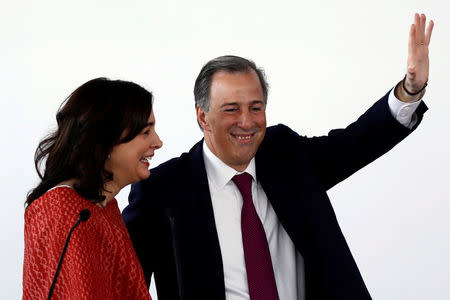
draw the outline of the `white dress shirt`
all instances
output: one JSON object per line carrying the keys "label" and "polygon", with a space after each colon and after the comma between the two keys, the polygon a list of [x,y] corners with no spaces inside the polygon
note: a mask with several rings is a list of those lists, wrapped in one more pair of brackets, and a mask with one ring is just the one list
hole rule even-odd
{"label": "white dress shirt", "polygon": [[[215,220],[223,263],[226,296],[226,300],[249,300],[249,294],[241,231],[241,212],[243,201],[242,196],[235,184],[231,180],[233,176],[240,173],[228,166],[215,156],[204,142],[203,147],[204,159],[208,180]],[[266,234],[272,261],[277,288],[280,300],[305,300],[304,275],[304,269],[303,258],[296,250],[292,241],[279,221],[256,175],[255,160],[253,157],[245,171],[252,176],[252,198],[257,213],[263,225]],[[420,102],[405,103],[398,100],[391,91],[388,101],[392,115],[405,127],[412,128],[417,121],[417,117],[414,113]]]}

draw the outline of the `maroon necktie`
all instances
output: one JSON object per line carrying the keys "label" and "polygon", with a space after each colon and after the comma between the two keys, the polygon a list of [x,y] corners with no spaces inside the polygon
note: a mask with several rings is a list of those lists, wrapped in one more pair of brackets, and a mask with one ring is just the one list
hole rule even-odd
{"label": "maroon necktie", "polygon": [[267,240],[264,229],[253,204],[251,189],[252,179],[251,175],[247,173],[234,176],[232,179],[238,188],[243,198],[243,205],[241,215],[241,227],[243,244],[248,283],[250,300],[279,300],[269,249]]}

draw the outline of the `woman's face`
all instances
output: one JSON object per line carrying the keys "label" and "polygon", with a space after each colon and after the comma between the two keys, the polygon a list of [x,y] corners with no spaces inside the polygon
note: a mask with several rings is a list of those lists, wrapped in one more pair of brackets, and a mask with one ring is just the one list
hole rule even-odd
{"label": "woman's face", "polygon": [[149,168],[150,164],[149,161],[154,155],[155,150],[162,147],[162,142],[157,134],[155,130],[155,118],[152,110],[147,123],[148,125],[135,137],[131,141],[114,146],[113,149],[105,163],[105,169],[113,173],[113,181],[121,188],[127,185],[147,178],[150,174]]}

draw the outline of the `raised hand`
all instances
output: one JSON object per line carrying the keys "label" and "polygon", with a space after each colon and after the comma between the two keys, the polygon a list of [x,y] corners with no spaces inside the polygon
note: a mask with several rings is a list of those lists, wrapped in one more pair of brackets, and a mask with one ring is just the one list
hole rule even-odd
{"label": "raised hand", "polygon": [[404,81],[404,88],[408,94],[414,94],[421,90],[425,86],[428,81],[429,71],[429,48],[430,40],[434,24],[432,20],[429,23],[426,29],[426,16],[423,14],[420,15],[416,13],[415,15],[414,22],[411,26],[409,36],[408,56],[406,77]]}

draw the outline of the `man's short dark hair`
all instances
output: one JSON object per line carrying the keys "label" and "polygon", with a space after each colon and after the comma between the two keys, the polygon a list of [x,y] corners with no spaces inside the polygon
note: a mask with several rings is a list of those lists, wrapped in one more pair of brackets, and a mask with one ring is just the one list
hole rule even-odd
{"label": "man's short dark hair", "polygon": [[265,104],[267,104],[268,90],[269,86],[266,80],[264,71],[256,66],[256,65],[253,61],[237,56],[227,55],[225,56],[221,56],[211,60],[203,66],[195,82],[194,91],[195,103],[196,107],[198,106],[208,113],[210,106],[210,90],[212,78],[215,73],[220,71],[224,71],[232,73],[239,72],[249,72],[250,70],[254,70],[258,76],[262,89]]}

